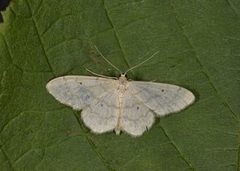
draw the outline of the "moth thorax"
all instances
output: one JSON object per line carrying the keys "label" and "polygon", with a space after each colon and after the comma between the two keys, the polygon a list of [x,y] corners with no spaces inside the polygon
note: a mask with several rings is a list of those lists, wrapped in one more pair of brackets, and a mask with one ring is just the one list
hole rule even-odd
{"label": "moth thorax", "polygon": [[119,80],[118,92],[122,94],[124,94],[127,88],[127,84],[128,82],[126,77],[124,76],[126,75],[122,75],[120,76],[118,82]]}
{"label": "moth thorax", "polygon": [[126,79],[125,75],[121,74],[121,76],[119,78],[119,84],[122,85],[126,85],[127,83],[127,77]]}

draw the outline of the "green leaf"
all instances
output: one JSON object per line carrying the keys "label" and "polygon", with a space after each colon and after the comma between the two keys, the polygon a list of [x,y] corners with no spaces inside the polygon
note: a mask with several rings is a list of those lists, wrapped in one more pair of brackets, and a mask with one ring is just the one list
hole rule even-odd
{"label": "green leaf", "polygon": [[[0,159],[0,167],[2,171],[15,170],[107,170],[155,170],[180,171],[190,170],[207,171],[205,170],[231,171],[240,169],[239,163],[240,79],[240,3],[236,0],[202,1],[152,0],[71,0],[65,1],[49,0],[19,0],[12,1],[4,15],[4,23],[0,25]],[[123,133],[119,136],[112,133],[98,135],[92,134],[83,124],[80,118],[80,113],[56,101],[46,90],[45,86],[48,81],[55,77],[72,74],[89,75],[85,67],[97,73],[117,77],[119,73],[106,63],[94,49],[94,44],[114,64],[123,71],[147,58],[159,49],[160,53],[154,58],[129,74],[128,78],[148,81],[165,82],[183,86],[193,91],[197,98],[196,102],[184,111],[157,120],[151,129],[142,136],[137,138],[133,138]]]}

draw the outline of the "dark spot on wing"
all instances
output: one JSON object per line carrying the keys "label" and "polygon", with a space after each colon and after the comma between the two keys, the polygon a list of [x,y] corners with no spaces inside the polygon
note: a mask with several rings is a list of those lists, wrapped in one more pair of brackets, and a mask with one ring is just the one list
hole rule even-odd
{"label": "dark spot on wing", "polygon": [[161,92],[164,92],[166,90],[162,89]]}
{"label": "dark spot on wing", "polygon": [[86,95],[85,100],[87,100],[91,97],[89,95]]}
{"label": "dark spot on wing", "polygon": [[137,110],[139,110],[139,106],[137,106]]}
{"label": "dark spot on wing", "polygon": [[103,106],[102,102],[101,104],[100,104],[102,108]]}
{"label": "dark spot on wing", "polygon": [[90,104],[92,100],[93,94],[83,87],[79,88],[79,89],[75,94],[76,96],[80,98],[81,101],[85,104]]}

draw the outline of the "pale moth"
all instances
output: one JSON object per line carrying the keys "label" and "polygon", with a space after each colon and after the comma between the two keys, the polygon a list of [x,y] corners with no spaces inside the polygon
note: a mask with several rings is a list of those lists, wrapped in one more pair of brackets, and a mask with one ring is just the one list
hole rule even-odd
{"label": "pale moth", "polygon": [[94,133],[102,133],[114,130],[117,135],[122,131],[123,131],[133,136],[141,136],[146,130],[150,129],[154,122],[155,116],[159,117],[182,110],[194,102],[195,97],[192,92],[182,87],[175,85],[162,83],[139,81],[133,81],[127,80],[126,75],[129,71],[139,66],[150,59],[159,52],[154,53],[150,58],[129,69],[123,73],[108,60],[104,57],[100,51],[96,48],[99,53],[103,58],[107,62],[121,73],[120,78],[102,76],[94,73],[96,75],[101,77],[88,76],[69,75],[55,78],[47,83],[46,87],[49,93],[55,97],[60,102],[71,107],[75,110],[82,110],[81,117],[86,126]]}

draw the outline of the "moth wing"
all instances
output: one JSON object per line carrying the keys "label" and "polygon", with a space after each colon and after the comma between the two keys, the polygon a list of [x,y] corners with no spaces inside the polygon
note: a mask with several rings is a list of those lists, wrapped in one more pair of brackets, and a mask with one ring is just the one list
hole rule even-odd
{"label": "moth wing", "polygon": [[117,94],[114,92],[109,92],[109,91],[104,93],[101,97],[96,98],[91,102],[89,106],[83,109],[81,115],[82,119],[87,127],[91,129],[93,133],[102,133],[110,131],[116,128],[118,118],[119,114],[119,106]]}
{"label": "moth wing", "polygon": [[154,122],[154,117],[155,117],[152,111],[141,101],[132,95],[129,90],[127,91],[126,92],[123,101],[122,115],[120,117],[120,128],[124,131],[128,133],[133,136],[138,136],[142,135],[145,130],[150,129],[150,128]]}
{"label": "moth wing", "polygon": [[52,80],[47,83],[46,87],[49,93],[54,96],[55,99],[64,104],[72,107],[72,108],[76,110],[80,110],[87,106],[91,104],[91,103],[95,98],[99,97],[107,91],[114,91],[113,82],[115,80],[97,77],[85,76],[65,76],[61,77],[58,77]]}
{"label": "moth wing", "polygon": [[135,97],[143,103],[149,108],[155,112],[158,116],[163,116],[168,114],[177,112],[182,110],[194,102],[195,98],[195,97],[192,92],[182,87],[176,85],[161,83],[146,82],[138,81],[133,81],[129,83],[129,87],[130,91],[134,97]]}

